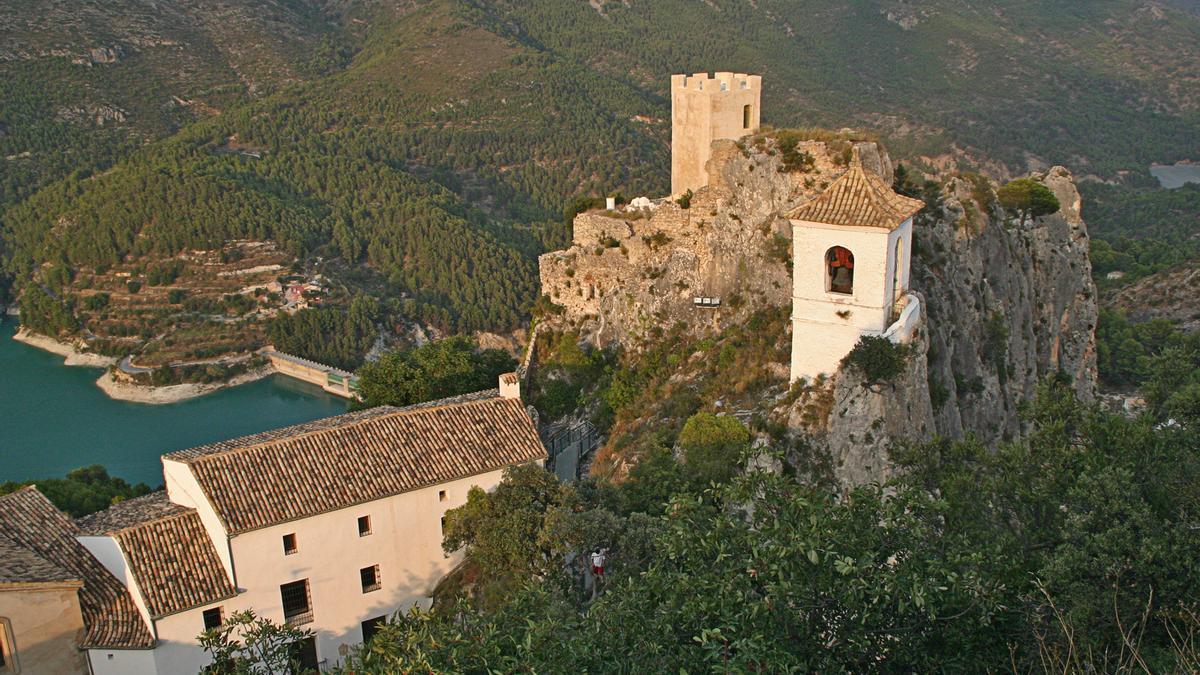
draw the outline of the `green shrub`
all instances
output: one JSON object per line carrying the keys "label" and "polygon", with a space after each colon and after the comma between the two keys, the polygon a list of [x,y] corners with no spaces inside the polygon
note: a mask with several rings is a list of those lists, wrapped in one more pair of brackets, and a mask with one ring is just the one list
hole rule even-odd
{"label": "green shrub", "polygon": [[786,264],[790,262],[791,258],[791,240],[786,237],[775,233],[767,242],[765,246],[766,253],[768,258]]}
{"label": "green shrub", "polygon": [[890,382],[903,372],[909,351],[907,346],[894,343],[885,337],[875,336],[863,336],[841,363],[842,368],[852,368],[860,371],[869,383]]}
{"label": "green shrub", "polygon": [[749,431],[733,416],[719,416],[709,413],[697,413],[686,420],[677,442],[683,452],[685,473],[697,484],[706,485],[712,482],[721,483],[727,481],[736,474],[740,458],[748,448],[751,437]]}
{"label": "green shrub", "polygon": [[814,157],[806,151],[798,151],[797,147],[803,136],[802,132],[791,130],[784,130],[777,133],[777,139],[782,165],[781,170],[785,172],[808,172],[814,167]]}
{"label": "green shrub", "polygon": [[82,301],[83,308],[90,311],[98,311],[108,306],[110,301],[110,297],[108,293],[98,293],[84,297]]}
{"label": "green shrub", "polygon": [[997,197],[1002,206],[1011,214],[1016,217],[1023,223],[1045,215],[1053,214],[1060,209],[1060,203],[1054,194],[1044,185],[1030,178],[1020,178],[1010,182],[997,191]]}
{"label": "green shrub", "polygon": [[142,286],[142,282],[135,280],[129,280],[126,284],[127,291],[131,294],[137,294],[140,290]]}
{"label": "green shrub", "polygon": [[935,412],[943,407],[949,399],[950,392],[948,388],[937,378],[931,374],[928,380],[931,404]]}

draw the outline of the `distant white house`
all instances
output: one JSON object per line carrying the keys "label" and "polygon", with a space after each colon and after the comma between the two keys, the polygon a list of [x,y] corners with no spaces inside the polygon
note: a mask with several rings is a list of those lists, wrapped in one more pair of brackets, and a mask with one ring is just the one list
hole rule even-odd
{"label": "distant white house", "polygon": [[[72,524],[32,489],[23,497],[44,520],[57,523],[60,565],[73,565],[80,573],[57,576],[81,579],[80,602],[86,639],[80,642],[92,674],[196,673],[210,661],[195,638],[233,612],[252,608],[258,615],[310,629],[315,635],[301,649],[306,665],[324,667],[338,664],[350,646],[360,643],[387,617],[415,605],[429,606],[433,586],[458,564],[460,556],[442,552],[443,513],[464,503],[471,487],[494,488],[507,466],[544,461],[547,455],[511,376],[501,378],[501,389],[402,408],[380,407],[168,454],[162,457],[165,491],[126,501]],[[12,526],[0,512],[0,533]],[[32,540],[27,547],[39,550],[49,546]],[[103,598],[88,600],[97,588],[105,592]]]}

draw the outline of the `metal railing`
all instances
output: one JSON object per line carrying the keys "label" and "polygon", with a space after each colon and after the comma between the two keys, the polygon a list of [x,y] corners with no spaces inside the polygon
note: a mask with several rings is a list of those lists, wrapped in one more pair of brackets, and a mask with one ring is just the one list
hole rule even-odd
{"label": "metal railing", "polygon": [[577,424],[556,434],[546,444],[549,460],[547,466],[564,480],[576,480],[583,465],[582,460],[599,446],[600,435],[591,423],[586,421]]}
{"label": "metal railing", "polygon": [[312,623],[314,620],[313,610],[310,608],[304,611],[289,614],[285,612],[285,622],[290,625],[297,626]]}

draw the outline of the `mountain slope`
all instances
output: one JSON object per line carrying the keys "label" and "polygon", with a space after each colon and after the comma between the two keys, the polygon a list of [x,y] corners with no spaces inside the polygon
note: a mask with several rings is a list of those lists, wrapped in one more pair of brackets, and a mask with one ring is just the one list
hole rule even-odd
{"label": "mountain slope", "polygon": [[1084,3],[956,2],[945,0],[917,3],[882,0],[828,3],[815,0],[713,0],[703,3],[674,0],[574,3],[539,0],[487,2],[473,0],[475,14],[529,43],[632,81],[649,90],[663,93],[668,72],[736,69],[764,74],[767,118],[778,126],[858,124],[908,138],[908,148],[941,155],[950,144],[967,150],[976,161],[998,160],[1015,172],[1064,162],[1080,173],[1111,174],[1187,153],[1200,125],[1200,23],[1195,16],[1152,2],[1117,0]]}
{"label": "mountain slope", "polygon": [[[9,209],[4,217],[11,251],[7,269],[19,280],[44,286],[57,301],[26,303],[25,310],[48,317],[39,324],[69,333],[81,328],[103,338],[124,337],[132,321],[141,334],[158,335],[162,328],[132,311],[141,305],[121,292],[128,281],[140,281],[159,262],[193,249],[220,249],[233,240],[276,241],[297,260],[318,256],[333,263],[321,269],[339,284],[391,299],[390,314],[448,330],[508,330],[518,325],[535,296],[533,255],[564,236],[560,207],[566,195],[627,187],[657,192],[665,174],[665,158],[657,150],[665,127],[648,116],[659,106],[636,90],[458,20],[449,2],[398,12],[372,24],[354,61],[343,70],[197,122],[180,133],[144,149],[99,176],[61,180]],[[116,301],[98,317],[80,309],[98,289]],[[124,311],[119,335],[105,335],[92,321]],[[254,306],[238,315],[242,324],[257,321]],[[645,182],[632,173],[646,167],[653,180]],[[227,326],[229,317],[213,316],[210,321]]]}
{"label": "mountain slope", "polygon": [[[447,330],[507,330],[521,323],[536,295],[533,258],[567,241],[561,206],[574,194],[661,194],[667,186],[668,73],[721,68],[765,73],[765,120],[777,125],[855,125],[884,134],[896,156],[938,164],[981,165],[1000,175],[1052,162],[1106,178],[1182,157],[1199,132],[1196,88],[1200,18],[1174,8],[1137,0],[1050,4],[876,1],[829,4],[809,0],[604,2],[433,0],[395,4],[360,0],[322,5],[300,1],[260,5],[204,1],[167,7],[125,0],[85,8],[64,24],[29,17],[62,15],[68,4],[25,1],[0,10],[3,182],[0,212],[7,270],[20,292],[36,284],[43,325],[122,339],[123,350],[146,348],[129,334],[156,335],[177,309],[162,303],[171,289],[130,302],[128,282],[148,282],[147,271],[194,248],[228,258],[236,240],[275,241],[298,273],[333,277],[335,305],[362,291],[383,299],[388,319],[410,319]],[[263,320],[216,283],[209,299],[237,317],[200,313],[195,320],[230,326]],[[121,326],[117,337],[95,330],[84,301],[99,291],[114,301],[99,313]],[[140,313],[153,309],[161,318],[149,323]]]}
{"label": "mountain slope", "polygon": [[228,0],[224,2],[163,3],[134,0],[81,3],[58,0],[16,0],[0,5],[0,125],[0,156],[7,158],[0,173],[0,205],[70,172],[107,166],[147,140],[159,138],[191,122],[288,83],[311,77],[330,66],[338,27],[306,2]]}

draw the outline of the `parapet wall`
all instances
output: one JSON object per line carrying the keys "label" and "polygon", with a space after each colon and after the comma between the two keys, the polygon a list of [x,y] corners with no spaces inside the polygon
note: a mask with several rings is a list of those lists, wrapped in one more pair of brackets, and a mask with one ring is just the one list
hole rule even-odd
{"label": "parapet wall", "polygon": [[690,75],[680,74],[672,75],[671,84],[672,89],[687,89],[710,94],[731,91],[744,91],[761,92],[761,85],[762,77],[758,75],[749,75],[744,73],[718,72],[712,77],[707,73],[701,73]]}

